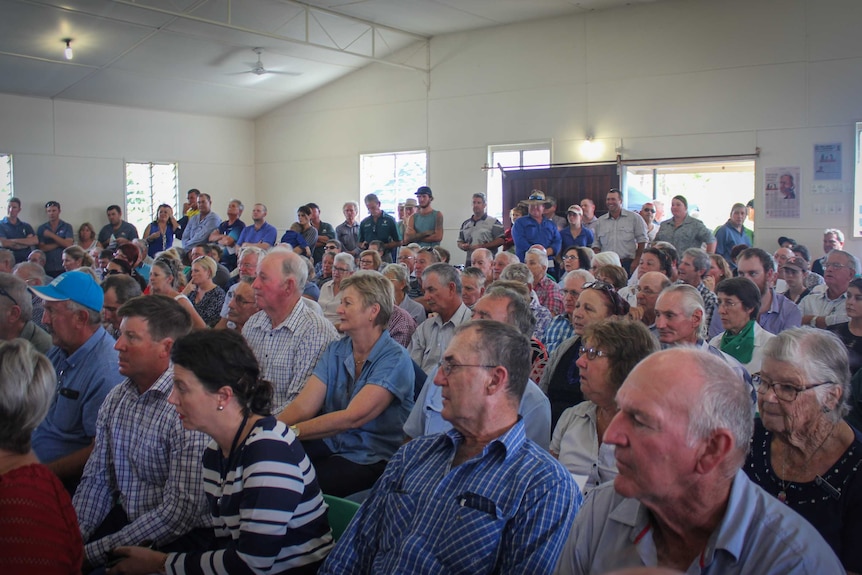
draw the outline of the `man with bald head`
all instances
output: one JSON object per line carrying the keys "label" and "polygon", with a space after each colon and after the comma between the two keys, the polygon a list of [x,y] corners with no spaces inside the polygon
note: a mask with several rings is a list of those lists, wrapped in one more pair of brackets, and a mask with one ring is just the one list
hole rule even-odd
{"label": "man with bald head", "polygon": [[751,482],[741,468],[746,458],[753,429],[752,407],[749,392],[724,361],[700,350],[677,348],[653,354],[634,368],[615,397],[620,410],[606,429],[603,440],[614,446],[619,473],[613,482],[597,487],[576,517],[556,571],[560,574],[602,573],[628,567],[662,567],[695,573],[747,574],[754,573],[808,574],[843,573],[841,562],[813,526]]}
{"label": "man with bald head", "polygon": [[253,315],[244,325],[242,333],[260,363],[262,378],[271,382],[274,386],[273,411],[277,415],[299,394],[326,346],[339,337],[333,325],[322,316],[300,302],[308,275],[308,267],[304,260],[289,249],[278,247],[272,250],[260,262],[257,276],[252,285],[256,302],[261,310]]}
{"label": "man with bald head", "polygon": [[494,261],[494,256],[489,249],[482,248],[476,248],[470,255],[470,266],[475,267],[483,271],[486,277],[486,285],[494,281],[493,265]]}

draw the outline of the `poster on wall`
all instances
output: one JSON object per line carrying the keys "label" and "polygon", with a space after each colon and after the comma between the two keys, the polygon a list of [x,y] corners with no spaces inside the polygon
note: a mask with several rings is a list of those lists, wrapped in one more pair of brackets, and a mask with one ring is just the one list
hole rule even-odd
{"label": "poster on wall", "polygon": [[835,143],[831,144],[818,144],[814,146],[814,181],[833,180],[842,180],[841,143]]}
{"label": "poster on wall", "polygon": [[798,185],[800,171],[800,167],[777,167],[765,169],[765,215],[767,219],[790,218],[800,218],[800,197],[801,189]]}

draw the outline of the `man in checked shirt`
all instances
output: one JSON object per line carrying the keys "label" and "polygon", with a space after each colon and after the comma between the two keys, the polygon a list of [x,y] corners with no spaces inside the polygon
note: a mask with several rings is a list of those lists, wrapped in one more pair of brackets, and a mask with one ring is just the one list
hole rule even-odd
{"label": "man in checked shirt", "polygon": [[459,327],[443,356],[433,384],[442,387],[443,417],[454,426],[449,432],[416,438],[398,449],[318,575],[373,574],[503,573],[551,574],[582,498],[571,474],[548,453],[526,437],[523,420],[518,416],[518,407],[528,379],[530,367],[530,341],[513,326],[490,320],[474,320]]}
{"label": "man in checked shirt", "polygon": [[201,458],[209,439],[203,432],[186,430],[176,411],[167,401],[173,382],[173,367],[169,360],[173,341],[191,330],[191,317],[177,302],[165,296],[151,295],[131,299],[120,308],[120,334],[115,346],[119,353],[119,372],[127,378],[108,394],[98,414],[94,449],[84,469],[84,474],[73,500],[85,546],[85,569],[104,565],[114,547],[130,545],[151,545],[162,551],[207,549],[213,538],[212,522],[204,497]]}

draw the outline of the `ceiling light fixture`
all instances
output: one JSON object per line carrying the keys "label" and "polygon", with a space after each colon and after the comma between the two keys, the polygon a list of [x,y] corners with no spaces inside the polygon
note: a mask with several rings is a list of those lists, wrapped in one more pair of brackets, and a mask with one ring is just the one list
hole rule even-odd
{"label": "ceiling light fixture", "polygon": [[65,48],[64,53],[67,60],[73,59],[73,51],[71,47],[71,43],[72,39],[71,38],[67,38],[62,40],[65,44]]}

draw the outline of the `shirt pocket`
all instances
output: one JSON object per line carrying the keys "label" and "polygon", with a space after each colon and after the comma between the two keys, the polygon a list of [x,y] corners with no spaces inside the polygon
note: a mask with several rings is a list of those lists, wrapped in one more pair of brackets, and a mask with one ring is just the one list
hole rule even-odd
{"label": "shirt pocket", "polygon": [[131,452],[130,464],[135,470],[136,477],[153,485],[164,486],[169,470],[169,459],[171,451],[170,446],[157,439],[144,437],[138,440],[136,449]]}
{"label": "shirt pocket", "polygon": [[381,552],[390,552],[398,548],[402,543],[405,537],[410,531],[412,523],[416,515],[417,505],[415,496],[403,491],[394,491],[386,494],[386,500],[383,506],[383,515],[379,524],[381,529],[379,541],[379,548]]}
{"label": "shirt pocket", "polygon": [[441,539],[437,555],[438,560],[447,572],[459,573],[480,572],[491,572],[492,568],[497,562],[497,556],[506,521],[493,501],[481,495],[466,493],[456,498],[455,504],[457,508],[450,521],[447,536]]}

